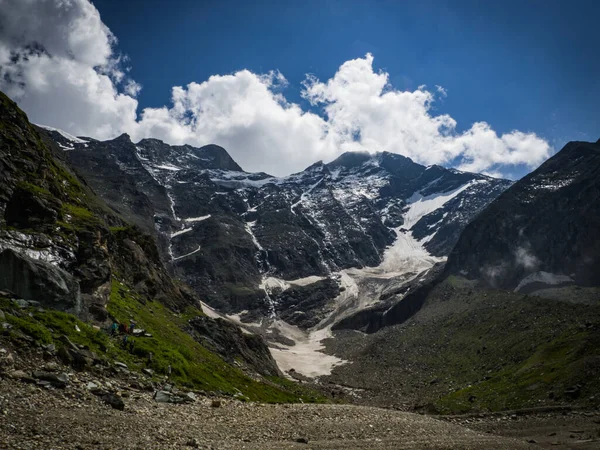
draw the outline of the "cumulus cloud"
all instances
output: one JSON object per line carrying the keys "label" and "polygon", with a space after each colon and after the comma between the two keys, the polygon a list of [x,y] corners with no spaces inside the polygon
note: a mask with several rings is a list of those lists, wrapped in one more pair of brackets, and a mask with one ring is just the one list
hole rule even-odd
{"label": "cumulus cloud", "polygon": [[127,131],[135,141],[145,137],[155,137],[173,144],[187,143],[198,146],[214,143],[224,146],[245,169],[281,175],[300,170],[318,160],[331,160],[345,151],[387,151],[406,155],[423,164],[452,164],[463,170],[500,174],[517,165],[535,166],[549,156],[550,148],[547,142],[534,134],[517,131],[499,135],[485,122],[474,123],[466,132],[457,132],[457,122],[448,114],[434,115],[431,104],[448,93],[439,85],[430,92],[424,85],[411,92],[398,90],[390,85],[388,73],[373,70],[373,55],[344,62],[332,78],[322,81],[313,76],[306,76],[302,96],[315,107],[310,111],[287,100],[283,93],[287,82],[283,74],[276,71],[261,75],[244,70],[232,74],[211,76],[208,80],[172,88],[172,103],[161,108],[146,108],[138,114],[137,96],[142,86],[129,78],[116,49],[116,38],[102,22],[99,13],[88,0],[0,0],[0,88],[17,100],[33,121],[63,128],[70,133],[108,139]]}
{"label": "cumulus cloud", "polygon": [[130,83],[121,67],[121,59],[115,51],[117,40],[102,21],[96,8],[87,0],[0,0],[0,89],[16,100],[35,122],[56,125],[74,134],[92,136],[101,139],[111,138],[135,124],[137,104],[135,97],[136,89]]}

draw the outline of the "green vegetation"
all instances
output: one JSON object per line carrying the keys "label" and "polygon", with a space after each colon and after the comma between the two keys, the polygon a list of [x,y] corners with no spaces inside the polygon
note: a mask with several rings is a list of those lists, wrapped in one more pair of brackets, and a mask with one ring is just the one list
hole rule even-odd
{"label": "green vegetation", "polygon": [[[119,357],[121,352],[110,340],[107,334],[67,313],[48,309],[40,310],[33,308],[20,308],[7,299],[0,299],[0,306],[6,314],[6,320],[17,330],[44,344],[56,342],[63,335],[68,337],[73,343],[82,345],[99,354],[114,358]],[[12,315],[11,311],[17,313]]]}
{"label": "green vegetation", "polygon": [[[592,331],[600,326],[600,305],[583,305],[505,292],[479,290],[468,280],[452,277],[447,280],[430,296],[428,309],[432,315],[409,329],[404,339],[410,339],[417,348],[425,346],[436,350],[423,352],[415,358],[426,368],[433,368],[435,377],[446,382],[457,390],[449,393],[436,391],[437,397],[429,397],[441,413],[459,413],[475,410],[495,411],[536,406],[550,403],[567,401],[564,392],[575,385],[583,386],[581,396],[586,399],[600,386],[600,382],[589,378],[591,368],[600,358],[600,334]],[[430,333],[433,325],[437,333]]]}
{"label": "green vegetation", "polygon": [[552,397],[560,397],[565,390],[577,383],[586,381],[582,366],[586,353],[597,353],[597,341],[594,345],[591,333],[575,331],[563,334],[558,338],[537,348],[534,354],[523,363],[505,369],[497,373],[491,378],[475,385],[459,390],[440,399],[437,405],[440,411],[448,413],[463,413],[474,409],[496,411],[521,408],[534,405],[535,401],[546,400],[552,392]]}
{"label": "green vegetation", "polygon": [[177,315],[157,301],[144,301],[117,280],[113,280],[111,298],[108,308],[110,314],[117,320],[127,324],[132,318],[139,327],[152,334],[152,338],[136,338],[133,355],[127,355],[122,358],[133,365],[140,361],[147,361],[149,353],[153,354],[151,367],[159,373],[165,373],[168,366],[172,366],[172,379],[182,385],[210,391],[218,391],[234,395],[238,393],[253,401],[278,402],[292,402],[296,401],[315,402],[324,400],[321,396],[304,391],[298,392],[297,385],[290,386],[279,378],[271,379],[269,383],[260,383],[251,379],[238,369],[232,366],[194,340],[190,335],[183,330],[190,318],[204,314],[199,310],[189,306],[184,313]]}
{"label": "green vegetation", "polygon": [[[127,363],[130,369],[136,371],[146,367],[152,368],[159,376],[166,374],[168,365],[172,367],[171,379],[181,386],[232,395],[242,400],[259,401],[271,403],[298,402],[325,402],[325,398],[319,394],[305,389],[295,383],[275,377],[259,382],[248,377],[240,370],[228,364],[217,355],[205,348],[182,330],[188,319],[204,313],[190,306],[183,314],[177,315],[157,301],[144,302],[128,289],[115,280],[113,284],[109,312],[120,321],[128,323],[131,319],[153,336],[132,338],[135,342],[133,352],[123,348],[119,337],[113,338],[106,332],[81,321],[70,314],[52,310],[38,310],[34,308],[20,308],[10,300],[0,298],[0,307],[6,314],[6,319],[13,327],[12,338],[19,338],[18,332],[25,334],[42,343],[55,343],[60,346],[59,338],[64,335],[72,341],[93,351],[100,357],[112,361],[117,360]],[[147,362],[150,351],[153,355],[152,362]]]}
{"label": "green vegetation", "polygon": [[109,232],[110,230],[111,234],[116,234],[122,232],[124,232],[130,228],[131,227],[123,226],[112,226],[114,227],[109,227]]}
{"label": "green vegetation", "polygon": [[59,224],[64,228],[71,231],[78,231],[95,228],[101,226],[101,222],[95,214],[87,208],[68,203],[63,204],[62,213],[64,220]]}
{"label": "green vegetation", "polygon": [[[358,357],[350,351],[339,356],[355,360],[353,367],[342,366],[336,371],[338,378],[373,391],[383,403],[391,405],[413,402],[416,408],[447,414],[573,404],[596,406],[600,403],[600,380],[597,375],[600,353],[600,289],[561,288],[561,300],[529,296],[517,293],[484,289],[475,283],[459,277],[450,277],[436,286],[428,295],[420,311],[401,325],[387,328],[369,337],[367,347],[360,343],[362,337],[357,337]],[[386,379],[386,387],[381,387],[381,379]]]}
{"label": "green vegetation", "polygon": [[18,184],[18,187],[22,189],[30,192],[44,198],[53,196],[52,195],[47,189],[46,189],[28,182],[23,181]]}

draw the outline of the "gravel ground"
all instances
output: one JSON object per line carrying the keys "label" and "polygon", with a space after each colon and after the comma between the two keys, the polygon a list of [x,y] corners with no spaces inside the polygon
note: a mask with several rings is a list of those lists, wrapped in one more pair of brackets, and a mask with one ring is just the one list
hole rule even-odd
{"label": "gravel ground", "polygon": [[600,448],[600,411],[576,411],[570,411],[525,415],[505,413],[501,415],[478,417],[447,418],[450,422],[465,426],[471,429],[493,434],[516,438],[527,441],[534,441],[538,446],[558,450],[596,450]]}
{"label": "gravel ground", "polygon": [[0,447],[14,449],[152,449],[179,448],[250,449],[456,449],[511,449],[530,448],[522,439],[507,438],[470,430],[460,425],[410,413],[367,407],[344,405],[263,405],[223,399],[220,407],[211,407],[211,399],[203,398],[192,404],[178,405],[155,403],[151,393],[131,391],[124,393],[126,406],[124,411],[115,410],[85,390],[84,379],[77,384],[71,383],[64,389],[50,390],[11,379],[0,380]]}

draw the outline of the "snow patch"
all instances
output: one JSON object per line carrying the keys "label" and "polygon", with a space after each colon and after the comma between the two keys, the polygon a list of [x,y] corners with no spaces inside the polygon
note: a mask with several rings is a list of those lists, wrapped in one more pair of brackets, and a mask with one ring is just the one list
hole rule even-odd
{"label": "snow patch", "polygon": [[186,222],[198,222],[206,220],[210,218],[211,216],[209,213],[208,215],[197,217],[191,218],[187,218],[183,220]]}
{"label": "snow patch", "polygon": [[192,228],[186,228],[188,229],[183,229],[179,231],[172,233],[171,236],[172,238],[183,234],[188,232],[192,231]]}
{"label": "snow patch", "polygon": [[51,131],[57,132],[58,133],[66,139],[74,143],[83,144],[88,142],[88,141],[81,139],[70,134],[60,129],[48,126],[35,124],[41,128]]}
{"label": "snow patch", "polygon": [[165,170],[175,171],[178,171],[183,170],[179,167],[177,167],[173,165],[167,164],[164,164],[160,165],[155,165],[152,167]]}
{"label": "snow patch", "polygon": [[199,247],[195,250],[186,254],[182,255],[178,257],[173,257],[172,262],[177,261],[184,258],[188,257],[200,251],[201,250],[201,246],[197,246]]}
{"label": "snow patch", "polygon": [[292,346],[277,344],[277,348],[270,347],[271,354],[277,363],[280,369],[285,373],[292,369],[301,374],[307,377],[313,378],[323,376],[330,375],[334,367],[347,363],[347,362],[335,356],[329,355],[322,352],[324,348],[322,341],[333,336],[329,328],[308,333],[281,320],[276,320],[271,324],[271,328],[277,330],[283,335],[293,340],[296,344]]}
{"label": "snow patch", "polygon": [[423,196],[420,191],[414,193],[407,201],[409,208],[404,217],[404,223],[403,227],[409,230],[424,216],[444,206],[444,204],[452,199],[468,188],[477,183],[486,182],[485,180],[473,180],[451,191],[431,194],[427,196]]}
{"label": "snow patch", "polygon": [[256,237],[253,231],[253,227],[256,225],[256,221],[251,221],[253,222],[246,222],[245,227],[246,230],[251,237],[254,244],[260,251],[264,251],[264,249],[259,242]]}

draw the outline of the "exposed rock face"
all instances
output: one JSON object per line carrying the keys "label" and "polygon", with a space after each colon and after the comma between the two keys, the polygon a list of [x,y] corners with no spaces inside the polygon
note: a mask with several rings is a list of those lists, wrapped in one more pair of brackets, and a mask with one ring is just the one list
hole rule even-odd
{"label": "exposed rock face", "polygon": [[466,228],[451,254],[446,268],[448,273],[453,273],[483,280],[490,286],[505,289],[517,289],[523,292],[546,285],[558,286],[573,283],[585,286],[600,286],[600,157],[600,143],[571,142],[536,170],[516,183],[496,200]]}
{"label": "exposed rock face", "polygon": [[[244,172],[221,147],[211,145],[199,148],[188,146],[170,146],[156,139],[145,139],[134,145],[127,136],[104,142],[89,140],[85,143],[66,141],[63,134],[49,130],[46,136],[69,150],[65,156],[113,208],[157,235],[162,259],[168,263],[176,276],[186,282],[209,304],[225,312],[249,311],[250,316],[277,315],[305,327],[313,326],[317,316],[337,294],[336,288],[323,290],[333,297],[315,299],[314,290],[302,289],[288,292],[281,298],[264,281],[269,278],[291,281],[313,276],[328,277],[345,269],[379,266],[384,262],[386,249],[401,236],[407,241],[409,260],[416,247],[418,258],[446,256],[466,224],[487,204],[509,186],[510,182],[436,166],[424,167],[403,156],[384,152],[379,154],[347,153],[329,164],[317,163],[299,173],[282,178]],[[414,271],[413,277],[434,263],[427,261]],[[403,270],[410,272],[414,264],[410,261]],[[389,262],[390,267],[405,264]]]}
{"label": "exposed rock face", "polygon": [[[107,321],[109,317],[106,307],[111,294],[112,285],[116,282],[131,289],[142,303],[146,300],[157,300],[176,313],[190,306],[200,307],[199,299],[191,289],[173,280],[162,261],[159,248],[149,232],[165,239],[174,227],[170,194],[141,163],[135,147],[126,134],[99,146],[93,139],[74,137],[60,131],[32,126],[17,105],[0,92],[0,288],[14,293],[17,298],[36,301],[45,307],[71,312],[86,320]],[[231,324],[211,325],[209,318],[204,326],[216,330],[221,344],[214,349],[225,359],[232,359],[232,346],[236,348],[234,353],[256,367],[256,372],[278,375],[277,368],[261,338],[242,335],[240,329]],[[95,355],[68,344],[59,349],[60,358],[79,370],[89,365]],[[210,146],[195,155],[200,162],[209,157],[217,166],[235,170],[240,169],[222,148]],[[77,147],[82,149],[81,156],[85,163],[78,163],[79,152],[64,153]],[[71,157],[79,170],[74,170],[68,163]],[[102,195],[106,202],[99,198],[89,185]],[[82,173],[90,179],[79,178]],[[128,220],[139,225],[133,227]]]}
{"label": "exposed rock face", "polygon": [[38,225],[53,224],[57,221],[59,213],[62,204],[54,198],[44,199],[34,193],[22,188],[16,188],[6,206],[5,217],[7,225],[24,228],[33,227]]}
{"label": "exposed rock face", "polygon": [[78,314],[80,313],[82,308],[79,284],[69,273],[50,264],[42,261],[37,261],[17,253],[9,249],[0,252],[0,287],[9,290],[22,298],[40,302],[43,306]]}
{"label": "exposed rock face", "polygon": [[240,358],[251,368],[261,375],[270,376],[280,376],[281,374],[268,348],[259,336],[242,332],[240,328],[222,319],[211,319],[207,317],[197,317],[189,321],[191,333],[199,340],[225,357],[228,362],[235,364],[236,358]]}

